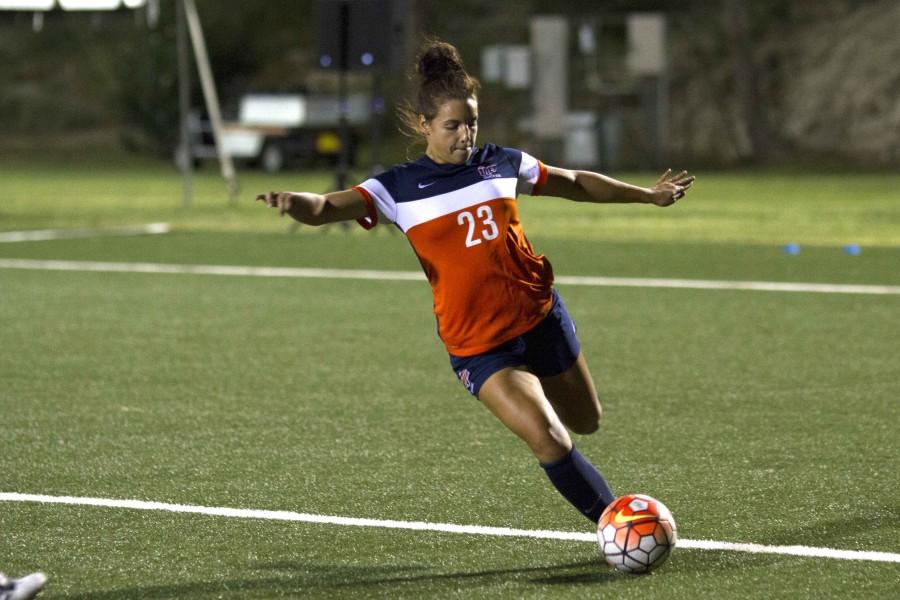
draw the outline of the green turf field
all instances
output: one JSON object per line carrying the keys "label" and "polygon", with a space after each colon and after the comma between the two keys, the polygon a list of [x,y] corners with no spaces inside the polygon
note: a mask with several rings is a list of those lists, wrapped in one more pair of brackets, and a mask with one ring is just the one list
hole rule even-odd
{"label": "green turf field", "polygon": [[[135,500],[405,521],[586,532],[590,527],[552,488],[526,449],[457,384],[435,333],[425,282],[58,271],[0,268],[0,412],[3,430],[0,492]],[[607,410],[600,433],[575,440],[620,493],[643,491],[671,507],[683,539],[900,553],[898,398],[900,394],[900,296],[604,287],[561,285]],[[900,563],[678,548],[661,571],[645,578],[607,571],[591,543],[345,526],[26,502],[0,502],[0,569],[15,575],[40,569],[51,575],[45,598],[589,598],[894,598],[900,590]],[[744,173],[700,175],[695,192],[675,208],[570,206],[561,201],[521,199],[525,229],[561,275],[579,275],[900,285],[900,176]],[[232,206],[212,173],[198,175],[195,206],[182,208],[178,176],[163,167],[43,168],[0,166],[0,231],[173,223],[167,235],[0,243],[0,258],[189,264],[413,270],[418,266],[404,239],[387,228],[368,233],[338,228],[290,231],[287,222],[249,200],[258,188],[327,188],[330,176],[244,177],[244,196]],[[802,244],[796,257],[780,251],[787,241]],[[841,252],[847,242],[863,245],[858,257]],[[649,184],[653,174],[631,176]]]}

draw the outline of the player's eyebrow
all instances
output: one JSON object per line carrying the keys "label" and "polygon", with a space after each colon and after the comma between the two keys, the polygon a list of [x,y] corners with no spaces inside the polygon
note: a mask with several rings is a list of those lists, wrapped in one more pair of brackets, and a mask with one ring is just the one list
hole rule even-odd
{"label": "player's eyebrow", "polygon": [[477,115],[470,119],[466,120],[457,119],[453,118],[445,120],[443,123],[445,125],[454,125],[459,124],[464,122],[469,123],[477,123],[478,119]]}

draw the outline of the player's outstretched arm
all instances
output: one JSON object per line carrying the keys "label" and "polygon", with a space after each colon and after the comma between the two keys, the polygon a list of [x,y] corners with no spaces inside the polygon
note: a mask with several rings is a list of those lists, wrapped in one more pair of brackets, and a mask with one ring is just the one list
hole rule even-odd
{"label": "player's outstretched arm", "polygon": [[653,187],[647,188],[633,185],[595,172],[571,170],[548,166],[548,176],[546,182],[540,191],[541,195],[560,197],[581,202],[608,203],[645,203],[666,206],[673,204],[684,196],[696,178],[685,170],[674,176],[670,168],[661,175]]}
{"label": "player's outstretched arm", "polygon": [[301,192],[269,192],[257,195],[256,200],[264,202],[268,207],[278,209],[281,216],[288,215],[302,223],[310,225],[320,225],[334,222],[357,219],[367,216],[367,206],[364,198],[360,192],[352,189],[324,194],[320,194]]}

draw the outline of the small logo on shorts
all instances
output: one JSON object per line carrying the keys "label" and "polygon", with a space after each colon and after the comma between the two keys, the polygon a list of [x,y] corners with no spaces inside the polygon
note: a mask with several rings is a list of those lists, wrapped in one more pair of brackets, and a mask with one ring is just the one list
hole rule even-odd
{"label": "small logo on shorts", "polygon": [[470,393],[474,394],[474,385],[470,379],[470,373],[467,369],[463,369],[457,373],[459,379],[464,386]]}

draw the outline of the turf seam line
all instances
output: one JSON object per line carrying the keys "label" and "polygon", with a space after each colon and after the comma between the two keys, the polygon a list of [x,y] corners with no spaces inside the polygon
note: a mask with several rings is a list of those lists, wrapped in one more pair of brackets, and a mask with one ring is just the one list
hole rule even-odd
{"label": "turf seam line", "polygon": [[109,229],[57,229],[14,231],[0,232],[0,243],[6,243],[71,239],[83,239],[99,237],[114,237],[165,234],[171,232],[171,226],[167,223],[151,223],[143,225]]}
{"label": "turf seam line", "polygon": [[[133,262],[111,262],[55,260],[10,259],[0,259],[0,268],[11,269],[72,271],[83,272],[112,272],[158,274],[180,274],[288,278],[312,278],[399,281],[425,281],[425,275],[418,271],[406,271],[281,267],[261,267],[226,265],[200,265]],[[900,295],[900,286],[886,285],[840,284],[792,282],[709,280],[586,276],[562,276],[554,278],[557,284],[602,287],[626,287],[783,292],[841,294],[886,295]]]}
{"label": "turf seam line", "polygon": [[[266,520],[345,526],[384,528],[461,534],[587,542],[596,543],[596,535],[591,532],[576,532],[521,529],[501,527],[347,517],[282,511],[200,506],[148,501],[0,492],[0,501],[7,502],[54,504],[182,513],[231,518]],[[849,560],[900,563],[900,553],[845,550],[805,546],[772,546],[759,544],[716,541],[679,539],[677,543],[679,548],[797,556]]]}

